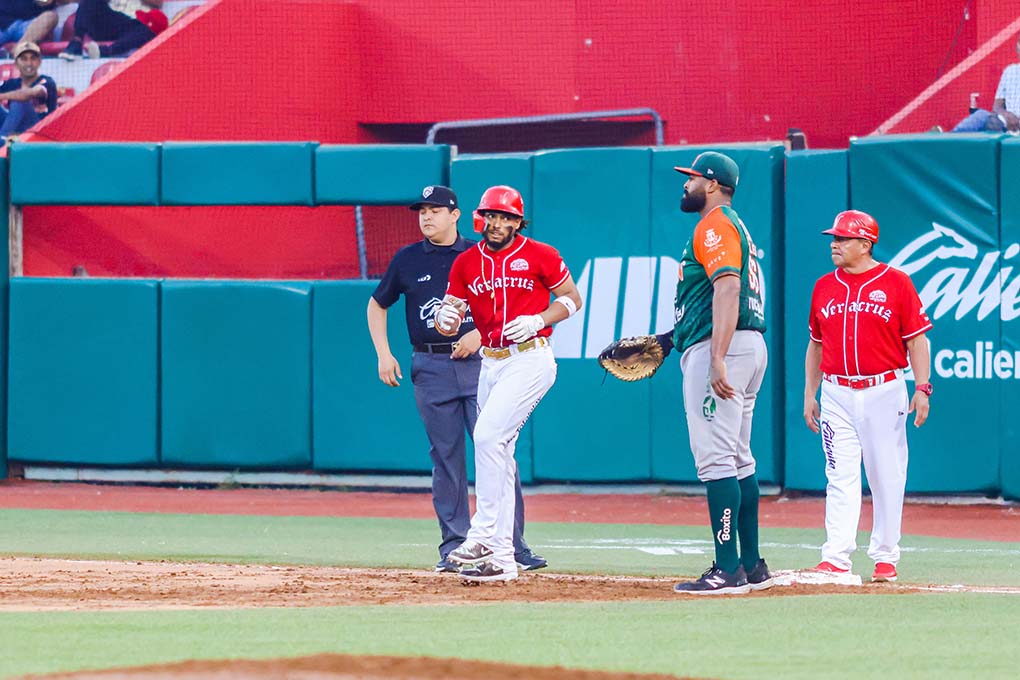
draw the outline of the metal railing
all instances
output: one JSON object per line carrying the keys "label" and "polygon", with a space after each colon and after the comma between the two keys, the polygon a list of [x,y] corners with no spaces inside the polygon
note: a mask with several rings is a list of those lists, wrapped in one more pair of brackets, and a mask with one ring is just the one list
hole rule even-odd
{"label": "metal railing", "polygon": [[629,118],[647,116],[651,118],[655,127],[655,145],[661,147],[664,143],[663,124],[661,116],[652,108],[635,108],[614,110],[542,115],[517,117],[495,118],[438,122],[429,129],[426,140],[426,144],[435,144],[435,140],[438,133],[443,130],[474,128],[495,126],[560,122],[614,118]]}
{"label": "metal railing", "polygon": [[[513,125],[539,124],[617,118],[650,117],[654,125],[656,146],[664,146],[663,120],[658,112],[651,108],[624,109],[558,114],[450,121],[445,121],[434,124],[427,133],[426,144],[432,145],[436,143],[436,137],[440,131]],[[363,280],[368,278],[368,255],[362,206],[358,205],[355,209],[355,223],[359,265],[359,276]]]}

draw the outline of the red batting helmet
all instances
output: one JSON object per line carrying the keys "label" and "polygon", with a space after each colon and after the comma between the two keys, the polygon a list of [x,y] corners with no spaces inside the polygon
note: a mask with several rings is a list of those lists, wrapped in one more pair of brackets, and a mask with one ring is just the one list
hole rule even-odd
{"label": "red batting helmet", "polygon": [[480,233],[484,232],[485,224],[485,219],[477,210],[473,212],[473,227],[475,232]]}
{"label": "red batting helmet", "polygon": [[499,185],[488,188],[482,195],[477,209],[480,213],[489,210],[502,212],[523,218],[524,214],[523,200],[521,194],[515,189],[509,186]]}
{"label": "red batting helmet", "polygon": [[853,238],[863,238],[877,244],[879,236],[879,227],[876,220],[870,215],[862,211],[856,210],[847,210],[840,213],[836,216],[832,227],[822,232],[824,234]]}

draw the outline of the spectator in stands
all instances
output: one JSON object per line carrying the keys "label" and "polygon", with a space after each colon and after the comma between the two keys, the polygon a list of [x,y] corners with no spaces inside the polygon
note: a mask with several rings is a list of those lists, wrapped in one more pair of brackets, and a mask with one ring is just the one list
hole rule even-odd
{"label": "spectator in stands", "polygon": [[953,128],[953,132],[978,132],[982,131],[1020,133],[1020,73],[1020,35],[1018,35],[1016,46],[1018,62],[1006,66],[1002,73],[996,92],[992,110],[979,109],[965,118]]}
{"label": "spectator in stands", "polygon": [[0,108],[0,136],[5,138],[28,129],[57,107],[57,86],[52,77],[38,74],[41,63],[41,55],[39,46],[32,42],[22,42],[15,48],[15,62],[21,76],[4,81],[0,86],[0,104],[8,108]]}
{"label": "spectator in stands", "polygon": [[[64,51],[59,56],[69,61],[83,57],[83,50],[92,58],[120,56],[140,47],[167,28],[168,20],[160,10],[164,0],[79,0],[73,35]],[[100,45],[94,41],[112,41],[111,45]],[[86,36],[92,39],[85,44]]]}
{"label": "spectator in stands", "polygon": [[38,43],[46,39],[51,34],[58,22],[57,13],[52,8],[59,4],[65,4],[72,0],[0,0],[0,44],[17,43],[22,41]]}

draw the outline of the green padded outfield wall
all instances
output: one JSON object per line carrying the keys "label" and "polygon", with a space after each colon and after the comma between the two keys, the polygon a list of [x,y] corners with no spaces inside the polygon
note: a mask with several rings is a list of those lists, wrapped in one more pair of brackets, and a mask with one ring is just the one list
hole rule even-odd
{"label": "green padded outfield wall", "polygon": [[416,407],[411,379],[411,349],[405,328],[403,298],[388,310],[388,334],[391,350],[399,362],[404,378],[397,389],[387,386],[378,379],[377,361],[367,328],[365,311],[376,281],[335,281],[314,283],[312,352],[313,372],[313,465],[315,469],[402,472],[428,472],[431,468],[429,444]]}
{"label": "green padded outfield wall", "polygon": [[[160,146],[156,144],[130,143],[33,143],[15,143],[11,148],[10,164],[12,169],[10,180],[11,201],[18,205],[38,204],[45,205],[155,205],[159,203]],[[45,181],[69,169],[74,181]]]}
{"label": "green padded outfield wall", "polygon": [[462,215],[458,225],[460,233],[471,240],[479,240],[481,235],[474,231],[472,213],[478,205],[482,194],[488,188],[495,185],[509,185],[520,191],[524,201],[526,213],[530,213],[533,198],[532,183],[532,153],[486,154],[467,154],[456,157],[451,163],[450,174],[450,186],[456,192]]}
{"label": "green padded outfield wall", "polygon": [[161,460],[165,466],[261,468],[311,468],[311,284],[300,282],[272,282],[164,281],[161,287]]}
{"label": "green padded outfield wall", "polygon": [[[0,480],[7,477],[7,450],[8,430],[7,426],[8,384],[8,372],[10,364],[8,360],[8,329],[9,267],[3,267],[0,273],[0,367],[0,426]],[[9,225],[9,193],[8,158],[0,158],[0,210],[4,216],[4,223]],[[10,262],[9,241],[5,240],[0,249],[4,255],[3,262]]]}
{"label": "green padded outfield wall", "polygon": [[[979,134],[874,137],[852,142],[849,151],[851,207],[871,213],[878,221],[881,236],[875,251],[877,258],[909,273],[935,327],[929,332],[935,389],[930,421],[918,430],[908,419],[908,441],[911,448],[907,492],[986,492],[1000,488],[1000,433],[1005,423],[1004,403],[994,396],[1007,384],[1015,404],[1020,355],[1003,351],[1003,317],[1011,317],[1018,304],[1016,289],[1000,294],[999,274],[1014,268],[1002,255],[1016,256],[1016,247],[1006,253],[999,235],[999,137]],[[1014,327],[1020,320],[1009,318],[1004,323]]]}
{"label": "green padded outfield wall", "polygon": [[1014,368],[1010,379],[1000,380],[1001,400],[1004,405],[1004,415],[1002,427],[999,431],[999,442],[1001,454],[1001,488],[1003,497],[1020,500],[1020,420],[1016,416],[1017,407],[1020,403],[1020,384],[1016,367],[1020,360],[1020,280],[1020,244],[1020,155],[1020,139],[1005,137],[1000,146],[1000,185],[1001,233],[1000,247],[1003,252],[1001,267],[1004,291],[1000,311],[1003,320],[1002,327],[1001,348],[1014,356]]}
{"label": "green padded outfield wall", "polygon": [[528,218],[534,221],[534,236],[561,251],[585,303],[582,311],[557,326],[552,339],[558,363],[557,380],[534,414],[534,474],[538,480],[585,481],[646,481],[651,475],[649,420],[650,382],[625,383],[605,377],[594,359],[605,346],[622,335],[646,334],[650,330],[655,261],[650,250],[649,211],[651,151],[647,148],[585,149],[539,152],[533,156],[533,202]]}
{"label": "green padded outfield wall", "polygon": [[313,183],[315,142],[263,144],[259,143],[166,142],[162,146],[161,181],[161,203],[167,205],[315,205]]}
{"label": "green padded outfield wall", "polygon": [[[503,184],[512,186],[521,192],[527,214],[531,215],[532,199],[532,154],[528,153],[477,155],[466,154],[453,159],[450,171],[450,185],[456,192],[462,215],[458,227],[461,234],[471,240],[479,241],[482,236],[474,231],[472,213],[477,206],[484,190],[491,186]],[[520,433],[517,441],[515,455],[522,482],[529,483],[533,478],[533,422],[530,418]],[[541,240],[542,227],[534,224],[527,231]],[[473,454],[468,459],[469,467],[473,468]]]}
{"label": "green padded outfield wall", "polygon": [[811,295],[816,279],[833,269],[830,253],[831,237],[819,233],[830,227],[836,214],[848,208],[848,159],[845,149],[789,152],[786,159],[785,235],[784,242],[785,266],[783,286],[785,305],[785,438],[784,486],[791,489],[821,491],[827,486],[820,437],[809,430],[803,420],[804,359],[809,338],[808,323]]}
{"label": "green padded outfield wall", "polygon": [[15,278],[11,283],[11,317],[8,445],[11,457],[20,461],[91,465],[154,466],[158,463],[157,436],[157,373],[158,283],[144,280]]}
{"label": "green padded outfield wall", "polygon": [[424,185],[449,184],[450,147],[445,145],[320,145],[315,152],[315,197],[317,204],[380,205],[396,205],[409,204],[418,197]]}
{"label": "green padded outfield wall", "polygon": [[[655,332],[667,331],[673,324],[673,309],[679,264],[684,247],[699,219],[697,215],[683,213],[679,208],[686,176],[673,170],[675,166],[689,166],[700,151],[715,150],[731,155],[740,168],[739,185],[732,205],[745,223],[762,255],[760,261],[766,277],[765,294],[769,365],[755,410],[752,433],[752,450],[756,458],[759,479],[764,483],[781,483],[782,430],[776,425],[781,414],[782,378],[782,297],[779,293],[782,274],[782,146],[774,144],[653,148],[651,171],[651,252],[658,264],[655,300]],[[682,374],[679,368],[680,354],[672,353],[651,382],[651,458],[653,478],[660,481],[697,482],[696,470],[691,453],[682,396]]]}

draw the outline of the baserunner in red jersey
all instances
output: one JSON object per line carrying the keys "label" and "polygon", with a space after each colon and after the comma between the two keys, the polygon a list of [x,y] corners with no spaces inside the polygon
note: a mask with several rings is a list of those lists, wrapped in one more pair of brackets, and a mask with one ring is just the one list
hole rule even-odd
{"label": "baserunner in red jersey", "polygon": [[461,565],[460,575],[467,581],[508,581],[518,576],[512,539],[515,505],[514,481],[516,472],[515,445],[522,426],[556,379],[556,364],[550,342],[553,324],[574,314],[582,304],[577,288],[560,254],[553,247],[521,235],[526,224],[521,194],[509,186],[495,186],[485,190],[477,210],[476,228],[483,231],[484,241],[460,254],[451,267],[446,297],[436,316],[437,328],[444,333],[455,334],[468,308],[482,339],[482,362],[477,395],[479,413],[474,432],[476,475],[476,509],[465,543],[448,555],[449,560]]}

